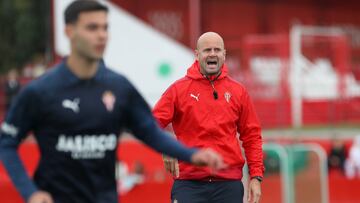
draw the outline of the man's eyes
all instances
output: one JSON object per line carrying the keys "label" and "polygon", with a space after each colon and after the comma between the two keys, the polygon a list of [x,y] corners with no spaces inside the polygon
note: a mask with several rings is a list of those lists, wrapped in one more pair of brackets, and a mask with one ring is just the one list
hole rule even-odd
{"label": "man's eyes", "polygon": [[98,29],[103,28],[104,30],[108,30],[108,26],[107,25],[105,26],[101,26],[93,24],[89,24],[91,25],[86,26],[87,29],[91,31],[94,31]]}
{"label": "man's eyes", "polygon": [[204,52],[211,52],[213,50],[215,52],[219,52],[222,50],[220,48],[216,48],[214,49],[204,49]]}

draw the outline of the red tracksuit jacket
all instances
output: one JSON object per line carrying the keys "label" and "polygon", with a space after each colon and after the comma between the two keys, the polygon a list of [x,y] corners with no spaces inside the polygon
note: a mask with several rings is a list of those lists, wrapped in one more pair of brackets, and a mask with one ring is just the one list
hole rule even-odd
{"label": "red tracksuit jacket", "polygon": [[213,90],[210,81],[203,76],[200,72],[199,62],[195,61],[193,65],[187,70],[187,75],[174,83],[168,88],[154,107],[153,112],[161,127],[165,128],[171,122],[177,139],[186,145],[192,147],[208,147],[213,149],[222,155],[225,163],[229,166],[226,169],[213,173],[206,167],[196,167],[183,162],[179,162],[179,177],[176,179],[189,179],[193,180],[214,177],[224,179],[242,179],[242,169],[245,161],[243,157],[237,133],[239,133],[245,153],[246,158],[249,168],[250,176],[263,176],[264,168],[263,164],[262,141],[260,125],[252,103],[246,90],[242,85],[230,78],[227,74],[227,68],[225,64],[221,69],[222,73],[214,82],[214,87],[218,94],[218,99],[214,99]]}

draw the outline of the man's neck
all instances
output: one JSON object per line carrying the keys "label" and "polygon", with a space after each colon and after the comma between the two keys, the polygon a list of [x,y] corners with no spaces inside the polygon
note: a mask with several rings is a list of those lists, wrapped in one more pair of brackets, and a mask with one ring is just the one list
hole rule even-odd
{"label": "man's neck", "polygon": [[83,79],[89,79],[93,77],[96,73],[98,68],[99,62],[98,60],[89,60],[83,57],[73,54],[72,54],[68,57],[67,62],[67,64],[69,68],[78,78]]}

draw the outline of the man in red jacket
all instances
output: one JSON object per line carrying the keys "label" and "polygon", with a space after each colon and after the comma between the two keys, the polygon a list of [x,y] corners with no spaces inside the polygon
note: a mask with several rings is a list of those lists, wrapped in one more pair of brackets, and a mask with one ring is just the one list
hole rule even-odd
{"label": "man in red jacket", "polygon": [[245,161],[242,155],[240,140],[244,149],[247,163],[249,167],[250,182],[248,192],[248,202],[258,203],[261,195],[261,183],[264,171],[263,160],[261,130],[259,122],[249,95],[244,86],[227,76],[228,69],[224,63],[226,52],[223,39],[219,34],[212,32],[206,32],[198,40],[195,52],[196,60],[187,71],[186,76],[178,80],[167,89],[155,106],[153,112],[161,127],[165,128],[171,123],[177,140],[191,147],[204,147],[213,149],[222,155],[228,167],[222,170],[214,172],[207,168],[200,168],[168,157],[164,157],[165,168],[173,175],[175,179],[171,194],[172,202],[211,203],[211,202],[238,203],[243,201],[244,189],[241,180],[243,175],[242,171]]}

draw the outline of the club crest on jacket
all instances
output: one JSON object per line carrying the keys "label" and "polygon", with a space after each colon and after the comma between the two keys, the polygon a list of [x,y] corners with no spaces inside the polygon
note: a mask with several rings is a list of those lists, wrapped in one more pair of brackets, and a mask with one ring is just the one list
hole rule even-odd
{"label": "club crest on jacket", "polygon": [[103,104],[104,102],[105,108],[106,108],[108,112],[112,112],[114,108],[114,106],[116,99],[114,95],[111,91],[105,91],[103,94],[102,99]]}

